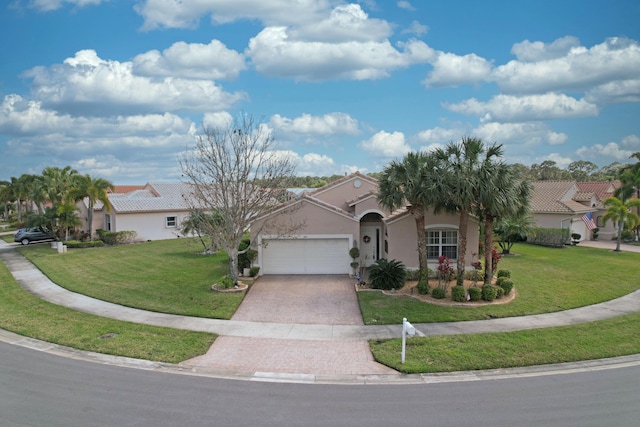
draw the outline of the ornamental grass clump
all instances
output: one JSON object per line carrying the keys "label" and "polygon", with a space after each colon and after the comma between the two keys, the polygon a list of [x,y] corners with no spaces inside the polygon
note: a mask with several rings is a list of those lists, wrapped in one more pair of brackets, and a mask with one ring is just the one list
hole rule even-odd
{"label": "ornamental grass clump", "polygon": [[406,280],[407,274],[406,268],[402,262],[395,260],[380,259],[370,267],[369,274],[369,278],[372,288],[386,290],[395,289],[399,289],[403,287]]}

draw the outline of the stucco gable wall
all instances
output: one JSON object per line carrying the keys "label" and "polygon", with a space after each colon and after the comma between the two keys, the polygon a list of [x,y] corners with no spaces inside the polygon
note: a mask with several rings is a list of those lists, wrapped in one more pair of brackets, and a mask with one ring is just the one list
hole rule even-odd
{"label": "stucco gable wall", "polygon": [[[338,184],[334,187],[329,188],[317,193],[313,193],[312,196],[327,203],[345,210],[349,210],[348,201],[356,199],[359,196],[373,190],[377,190],[377,186],[357,176],[355,176]],[[354,183],[357,179],[362,185],[358,188],[354,187]]]}
{"label": "stucco gable wall", "polygon": [[359,218],[363,215],[369,212],[375,212],[384,214],[386,216],[390,213],[382,208],[377,201],[377,197],[372,197],[358,203],[353,207],[355,216]]}
{"label": "stucco gable wall", "polygon": [[276,211],[266,218],[255,222],[251,226],[251,236],[252,242],[257,242],[257,233],[262,228],[261,235],[280,235],[287,230],[291,230],[293,226],[297,229],[285,234],[300,235],[337,234],[346,234],[357,236],[359,228],[359,223],[355,219],[347,217],[331,210],[314,204],[307,201],[304,201],[287,210],[281,211]]}

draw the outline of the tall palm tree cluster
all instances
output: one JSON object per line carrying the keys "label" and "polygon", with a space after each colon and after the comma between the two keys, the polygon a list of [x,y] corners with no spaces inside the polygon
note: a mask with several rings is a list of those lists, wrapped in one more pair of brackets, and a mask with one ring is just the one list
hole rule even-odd
{"label": "tall palm tree cluster", "polygon": [[[638,160],[635,164],[630,164],[620,169],[619,176],[621,185],[616,191],[614,196],[607,198],[604,202],[607,211],[603,218],[605,222],[609,220],[613,221],[617,228],[617,242],[615,251],[620,251],[622,236],[625,229],[634,230],[637,236],[640,230],[640,152],[635,152],[629,157]],[[635,213],[633,208],[636,208]]]}
{"label": "tall palm tree cluster", "polygon": [[410,152],[400,161],[393,161],[383,171],[380,178],[378,197],[380,204],[391,210],[406,208],[415,219],[418,238],[418,253],[421,278],[426,278],[428,270],[427,262],[426,213],[429,209],[435,214],[442,212],[453,212],[459,215],[457,273],[458,284],[462,284],[466,262],[467,238],[470,217],[474,215],[483,225],[484,232],[482,248],[485,262],[485,284],[490,283],[493,275],[492,266],[493,227],[497,220],[528,215],[531,186],[513,167],[502,160],[503,150],[502,145],[494,144],[486,146],[480,138],[466,137],[457,143],[450,142],[446,147],[427,152]]}
{"label": "tall palm tree cluster", "polygon": [[3,205],[2,215],[5,221],[14,222],[20,227],[25,226],[29,227],[43,226],[56,231],[59,236],[68,240],[70,230],[74,230],[80,223],[77,213],[76,201],[86,199],[88,203],[88,216],[89,236],[93,239],[92,219],[93,209],[97,201],[102,201],[108,209],[107,191],[113,189],[113,184],[108,180],[80,174],[69,166],[63,168],[53,167],[46,167],[40,175],[24,174],[17,178],[12,176],[10,181],[0,181],[0,200]]}

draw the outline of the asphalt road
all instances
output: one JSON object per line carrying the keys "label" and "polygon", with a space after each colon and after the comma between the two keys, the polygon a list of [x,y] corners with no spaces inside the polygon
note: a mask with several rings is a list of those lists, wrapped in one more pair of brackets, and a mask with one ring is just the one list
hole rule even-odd
{"label": "asphalt road", "polygon": [[511,379],[412,385],[335,385],[276,383],[229,380],[154,372],[75,360],[0,342],[0,426],[304,426],[565,426],[636,426],[640,417],[640,366],[570,374]]}

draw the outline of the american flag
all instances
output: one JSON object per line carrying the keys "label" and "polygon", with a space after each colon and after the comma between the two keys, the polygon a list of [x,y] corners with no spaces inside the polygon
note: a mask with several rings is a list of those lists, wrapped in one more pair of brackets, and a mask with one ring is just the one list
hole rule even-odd
{"label": "american flag", "polygon": [[593,229],[597,228],[597,226],[593,219],[591,212],[587,212],[581,219],[586,225],[589,230],[593,230]]}

